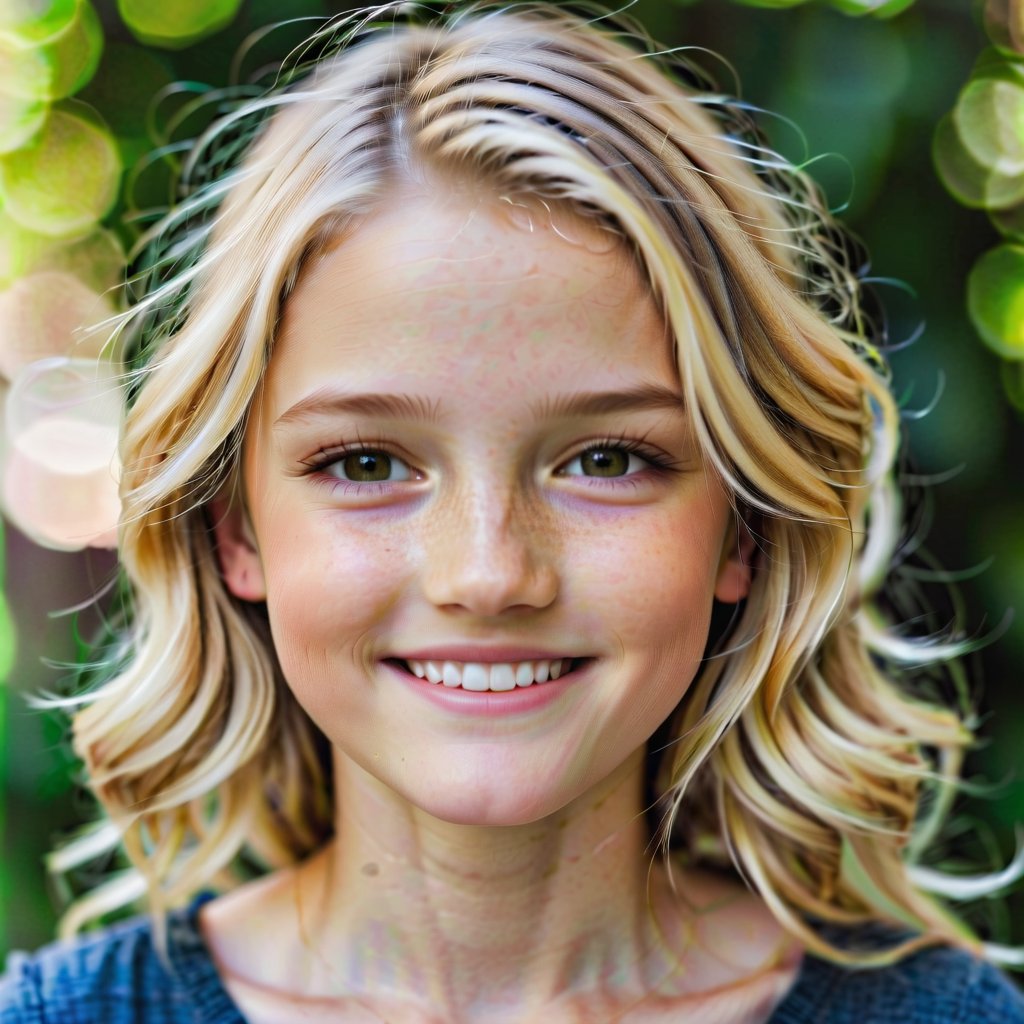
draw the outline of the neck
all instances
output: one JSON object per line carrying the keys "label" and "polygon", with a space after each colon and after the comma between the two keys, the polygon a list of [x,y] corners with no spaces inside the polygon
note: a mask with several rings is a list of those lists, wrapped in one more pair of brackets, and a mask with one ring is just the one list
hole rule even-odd
{"label": "neck", "polygon": [[296,883],[304,937],[316,954],[307,971],[310,985],[324,994],[360,989],[422,999],[449,1020],[497,1019],[504,1012],[525,1020],[534,1009],[616,979],[623,991],[646,992],[654,974],[668,974],[650,894],[648,835],[641,808],[643,750],[608,778],[553,816],[519,826],[484,827],[453,824],[425,815],[340,754],[335,759],[335,786],[345,825],[336,840],[297,874]]}
{"label": "neck", "polygon": [[732,879],[695,868],[674,868],[671,879],[649,850],[641,803],[643,761],[639,754],[555,815],[524,825],[495,827],[457,825],[426,815],[339,754],[335,755],[335,780],[341,829],[336,840],[295,868],[274,873],[204,907],[203,930],[219,970],[250,1020],[310,1019],[408,1020],[498,1024],[526,1020],[620,1020],[659,1001],[665,1017],[749,1023],[766,1019],[794,978],[803,951],[782,932],[763,902]]}

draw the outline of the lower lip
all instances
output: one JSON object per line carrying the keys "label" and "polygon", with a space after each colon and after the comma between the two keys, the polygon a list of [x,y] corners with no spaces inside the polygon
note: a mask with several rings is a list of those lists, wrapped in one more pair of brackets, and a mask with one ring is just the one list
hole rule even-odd
{"label": "lower lip", "polygon": [[499,717],[535,711],[550,705],[569,691],[575,683],[586,678],[596,658],[587,658],[581,665],[559,679],[506,691],[475,691],[432,683],[389,661],[381,662],[382,666],[422,698],[447,711],[473,716],[488,717]]}

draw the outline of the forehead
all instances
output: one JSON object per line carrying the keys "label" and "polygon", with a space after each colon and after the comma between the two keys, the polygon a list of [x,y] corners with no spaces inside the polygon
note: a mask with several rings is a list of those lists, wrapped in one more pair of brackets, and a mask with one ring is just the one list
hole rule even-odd
{"label": "forehead", "polygon": [[335,375],[353,384],[384,383],[383,377],[426,377],[467,386],[493,386],[495,373],[506,373],[505,382],[538,388],[555,377],[568,384],[584,369],[614,378],[676,379],[675,364],[660,313],[629,250],[618,237],[565,211],[511,206],[496,200],[440,199],[414,195],[369,216],[305,268],[284,309],[268,373],[268,399],[278,408]]}

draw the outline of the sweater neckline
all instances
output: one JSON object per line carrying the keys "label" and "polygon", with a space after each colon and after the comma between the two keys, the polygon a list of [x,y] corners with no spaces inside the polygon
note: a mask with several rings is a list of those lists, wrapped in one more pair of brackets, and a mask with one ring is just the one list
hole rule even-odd
{"label": "sweater neckline", "polygon": [[167,919],[167,933],[168,955],[175,974],[179,979],[196,1014],[195,1020],[210,1024],[246,1024],[245,1019],[227,991],[215,966],[213,958],[200,929],[199,913],[203,905],[215,898],[217,893],[205,889],[195,896],[188,906],[169,913]]}

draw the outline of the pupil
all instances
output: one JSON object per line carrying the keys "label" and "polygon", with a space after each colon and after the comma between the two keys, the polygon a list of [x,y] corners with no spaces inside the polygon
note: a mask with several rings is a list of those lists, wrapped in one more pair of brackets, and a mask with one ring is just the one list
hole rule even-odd
{"label": "pupil", "polygon": [[[590,468],[595,469],[600,476],[613,476],[622,475],[628,467],[628,457],[626,453],[613,448],[607,449],[598,449],[585,453],[580,465],[590,464]],[[617,473],[615,464],[617,460],[622,463],[618,468],[622,471]]]}
{"label": "pupil", "polygon": [[346,456],[344,460],[345,472],[350,478],[359,482],[373,482],[386,480],[390,470],[390,458],[384,453],[369,454],[365,452]]}

